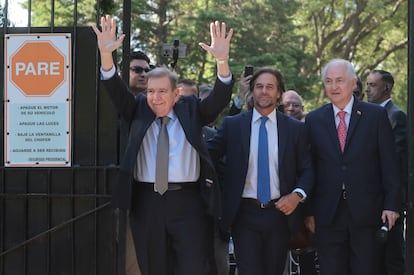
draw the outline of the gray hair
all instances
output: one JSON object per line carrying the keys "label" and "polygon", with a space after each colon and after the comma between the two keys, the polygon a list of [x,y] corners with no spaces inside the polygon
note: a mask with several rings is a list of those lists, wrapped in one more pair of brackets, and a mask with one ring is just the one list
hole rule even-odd
{"label": "gray hair", "polygon": [[162,67],[158,67],[152,70],[146,75],[147,79],[153,78],[157,78],[168,77],[170,81],[172,90],[176,89],[178,80],[178,77],[176,73],[168,69],[167,67],[163,66]]}
{"label": "gray hair", "polygon": [[283,98],[289,95],[293,95],[297,97],[302,105],[303,105],[303,98],[294,90],[289,90],[285,91],[282,95],[282,100],[283,102]]}
{"label": "gray hair", "polygon": [[324,82],[326,79],[326,73],[330,66],[335,65],[343,65],[346,67],[346,71],[347,75],[350,79],[353,78],[357,78],[357,76],[355,72],[355,69],[352,63],[347,60],[343,59],[332,59],[323,67],[322,72],[322,81]]}

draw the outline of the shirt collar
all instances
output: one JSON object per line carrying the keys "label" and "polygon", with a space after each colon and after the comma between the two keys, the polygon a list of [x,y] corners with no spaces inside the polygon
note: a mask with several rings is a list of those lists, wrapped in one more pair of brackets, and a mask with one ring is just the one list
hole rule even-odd
{"label": "shirt collar", "polygon": [[[253,114],[252,121],[255,122],[260,119],[263,115],[260,114],[256,109],[257,108],[253,108]],[[274,109],[271,113],[267,115],[267,116],[271,122],[276,123],[276,109]]]}
{"label": "shirt collar", "polygon": [[382,107],[386,107],[385,106],[389,101],[391,101],[391,98],[389,98],[387,99],[380,104]]}
{"label": "shirt collar", "polygon": [[354,101],[354,97],[351,97],[350,101],[348,103],[345,107],[345,108],[341,110],[341,109],[338,108],[338,107],[333,104],[332,104],[335,117],[336,117],[339,111],[344,111],[348,114],[350,115],[351,114]]}
{"label": "shirt collar", "polygon": [[[167,115],[170,119],[170,121],[174,121],[178,118],[177,117],[174,111],[172,109]],[[157,118],[156,120],[158,124],[159,119]]]}

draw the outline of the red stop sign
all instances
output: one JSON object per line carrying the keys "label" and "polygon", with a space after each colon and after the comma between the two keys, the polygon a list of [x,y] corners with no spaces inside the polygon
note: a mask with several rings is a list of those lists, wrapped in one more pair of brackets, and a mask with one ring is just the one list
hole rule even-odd
{"label": "red stop sign", "polygon": [[27,96],[49,96],[65,81],[65,64],[64,56],[50,41],[27,41],[11,56],[11,80],[18,89]]}

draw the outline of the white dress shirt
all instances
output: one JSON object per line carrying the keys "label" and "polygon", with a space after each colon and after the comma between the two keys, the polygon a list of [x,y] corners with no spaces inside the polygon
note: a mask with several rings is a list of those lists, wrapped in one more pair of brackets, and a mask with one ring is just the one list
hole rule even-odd
{"label": "white dress shirt", "polygon": [[[353,105],[354,101],[354,97],[351,97],[351,99],[342,111],[345,111],[346,113],[345,120],[346,126],[347,131],[348,129]],[[339,115],[338,117],[338,112],[342,110],[338,108],[338,107],[333,104],[332,103],[333,108],[334,116],[336,127],[337,129],[340,121]]]}
{"label": "white dress shirt", "polygon": [[[170,118],[167,128],[169,139],[169,158],[168,181],[177,183],[182,182],[194,182],[198,180],[200,173],[200,160],[198,152],[191,145],[187,140],[183,129],[176,115],[171,111],[168,115]],[[134,173],[134,180],[141,182],[146,182],[155,183],[156,156],[158,135],[160,130],[160,120],[156,118],[147,131],[145,135],[137,156],[137,161]]]}
{"label": "white dress shirt", "polygon": [[[169,114],[170,120],[167,126],[167,130],[169,135],[169,155],[168,182],[194,182],[198,180],[200,173],[200,160],[198,152],[191,145],[187,140],[183,128],[172,109]],[[137,156],[137,162],[134,171],[134,180],[142,182],[148,182],[155,183],[155,177],[157,140],[160,129],[160,123],[157,118],[150,126],[145,135]],[[101,70],[101,80],[107,80],[114,76],[116,72],[115,66],[108,71]],[[225,84],[230,84],[232,79],[232,73],[226,77],[216,76]]]}
{"label": "white dress shirt", "polygon": [[[257,180],[258,148],[259,129],[261,123],[260,119],[262,115],[257,112],[254,108],[251,124],[250,149],[248,169],[244,189],[242,195],[243,198],[252,198],[257,199]],[[270,183],[271,199],[276,199],[280,197],[279,168],[278,161],[278,133],[277,128],[276,109],[273,112],[269,114],[265,125],[268,133],[269,155],[269,167]]]}

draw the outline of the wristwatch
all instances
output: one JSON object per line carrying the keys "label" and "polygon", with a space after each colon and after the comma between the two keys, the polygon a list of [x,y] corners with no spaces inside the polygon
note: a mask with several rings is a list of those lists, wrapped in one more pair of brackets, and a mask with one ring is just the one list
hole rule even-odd
{"label": "wristwatch", "polygon": [[296,193],[299,197],[302,202],[304,198],[303,194],[297,191],[294,191],[294,193]]}

